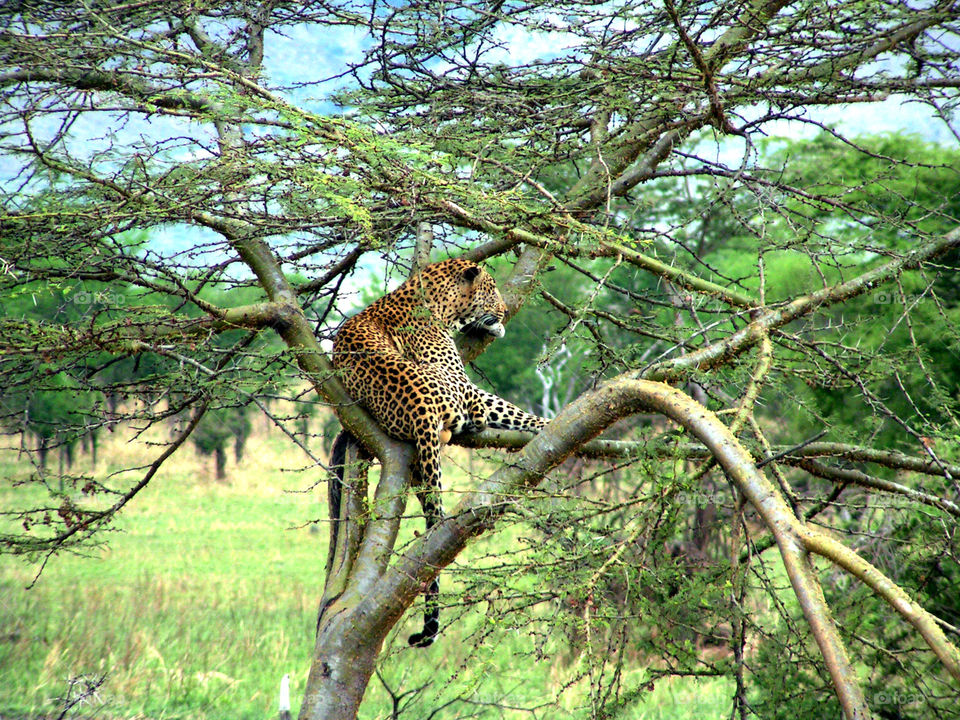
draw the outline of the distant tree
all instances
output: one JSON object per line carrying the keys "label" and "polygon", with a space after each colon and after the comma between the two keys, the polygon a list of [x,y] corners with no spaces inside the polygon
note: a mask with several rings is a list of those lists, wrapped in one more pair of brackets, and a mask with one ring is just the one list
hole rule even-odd
{"label": "distant tree", "polygon": [[36,439],[38,467],[42,474],[46,472],[49,450],[59,448],[61,460],[60,473],[72,467],[75,447],[84,436],[96,432],[95,409],[99,411],[101,404],[96,392],[84,389],[71,375],[64,371],[58,372],[49,366],[39,365],[33,369],[29,391],[23,388],[3,394],[2,400],[7,427],[29,435]]}
{"label": "distant tree", "polygon": [[251,426],[246,407],[227,407],[207,412],[194,429],[191,439],[199,452],[205,455],[213,455],[215,462],[215,476],[218,481],[227,481],[227,448],[233,446],[236,463],[241,461],[246,440],[249,435]]}
{"label": "distant tree", "polygon": [[[534,637],[524,651],[542,658],[559,632],[584,652],[562,684],[586,686],[578,715],[621,716],[661,676],[728,677],[735,686],[729,715],[867,717],[901,710],[872,692],[890,678],[911,685],[910,713],[944,717],[959,701],[960,664],[952,604],[938,599],[956,580],[958,497],[956,261],[960,238],[952,176],[957,171],[958,4],[746,0],[732,3],[421,2],[11,2],[0,5],[2,195],[0,293],[3,303],[56,293],[73,282],[93,283],[108,296],[58,318],[3,315],[0,380],[11,397],[33,398],[59,376],[117,399],[116,410],[140,428],[182,413],[185,423],[139,478],[113,472],[79,499],[61,497],[57,514],[35,498],[51,486],[23,484],[24,505],[4,510],[3,549],[37,559],[87,541],[127,504],[216,409],[275,395],[286,380],[312,388],[381,464],[375,490],[367,494],[366,461],[351,468],[318,619],[314,656],[300,718],[354,718],[393,627],[438,574],[509,519],[529,544],[490,561],[465,562],[455,606],[485,614],[475,652],[504,637]],[[445,520],[401,546],[411,448],[387,436],[343,390],[324,350],[343,315],[356,309],[355,268],[400,280],[430,251],[453,255],[494,264],[512,318],[538,296],[544,310],[509,363],[487,368],[492,381],[558,411],[536,438],[484,431],[456,441],[518,451],[447,502]],[[902,139],[885,145],[847,138],[822,115],[893,98],[925,110],[943,138],[940,149]],[[463,662],[441,682],[477,689],[476,714],[540,702],[488,703],[482,694],[498,677],[489,662]],[[311,61],[343,32],[360,48],[324,71]],[[574,454],[602,460],[586,479],[551,472]],[[829,132],[801,142],[766,145],[786,128]],[[285,435],[321,467],[314,448],[279,417]],[[629,424],[620,443],[593,439],[619,420]],[[486,349],[482,341],[463,339],[461,353],[471,362]],[[549,268],[578,279],[552,288]],[[713,544],[689,539],[712,523]],[[139,377],[107,376],[126,362]]]}

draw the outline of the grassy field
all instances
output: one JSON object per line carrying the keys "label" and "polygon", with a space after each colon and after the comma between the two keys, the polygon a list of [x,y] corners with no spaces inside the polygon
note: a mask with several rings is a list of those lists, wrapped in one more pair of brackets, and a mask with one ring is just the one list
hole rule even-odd
{"label": "grassy field", "polygon": [[[289,471],[303,463],[280,432],[260,432],[250,439],[243,463],[230,467],[228,484],[214,482],[212,461],[185,447],[125,511],[102,546],[85,557],[64,556],[53,559],[30,590],[37,567],[6,556],[0,559],[0,719],[58,717],[74,680],[106,677],[95,695],[74,709],[69,717],[228,720],[275,717],[280,676],[290,673],[294,715],[307,672],[327,542],[326,526],[304,524],[326,515],[324,485],[311,493],[297,492],[319,478]],[[585,717],[584,690],[574,687],[558,698],[565,675],[554,661],[533,662],[527,653],[532,640],[518,633],[499,634],[489,645],[468,640],[486,620],[480,612],[469,612],[429,650],[407,650],[403,639],[419,622],[417,610],[390,643],[380,679],[372,681],[361,715],[365,718],[391,718],[387,684],[394,693],[409,692],[404,718],[417,720],[444,703],[452,703],[436,718],[455,718],[476,712],[479,707],[453,698],[515,706],[558,703],[545,717]],[[623,717],[635,718],[706,718],[724,715],[731,688],[723,682],[661,682]],[[97,475],[144,461],[152,451],[119,430],[104,443]],[[23,502],[23,490],[12,485],[32,470],[13,450],[0,454],[0,503],[9,508]],[[635,668],[626,680],[629,687],[643,682],[643,668]],[[504,717],[531,717],[528,713],[506,711]],[[89,469],[89,460],[81,456],[78,469]],[[496,536],[484,541],[488,544],[505,541]]]}

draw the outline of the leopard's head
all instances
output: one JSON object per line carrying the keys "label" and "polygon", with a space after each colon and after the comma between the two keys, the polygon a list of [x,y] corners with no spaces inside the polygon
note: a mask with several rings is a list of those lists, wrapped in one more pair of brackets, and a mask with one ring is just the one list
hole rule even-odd
{"label": "leopard's head", "polygon": [[436,310],[448,319],[453,327],[470,335],[502,337],[505,333],[504,321],[507,309],[493,278],[486,270],[468,260],[454,259],[427,266],[423,272],[424,278],[430,282],[433,302],[439,305]]}

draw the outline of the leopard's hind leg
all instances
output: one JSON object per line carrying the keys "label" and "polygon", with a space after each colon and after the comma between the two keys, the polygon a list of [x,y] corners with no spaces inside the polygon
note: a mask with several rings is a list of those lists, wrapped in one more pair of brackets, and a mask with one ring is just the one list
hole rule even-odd
{"label": "leopard's hind leg", "polygon": [[[428,442],[418,441],[418,457],[413,472],[413,481],[417,489],[416,493],[422,507],[427,532],[443,518],[442,505],[439,492],[441,488],[440,452],[441,448],[440,436],[431,436]],[[409,636],[408,643],[413,646],[426,647],[432,644],[439,631],[439,580],[435,577],[424,590],[424,623],[422,631]]]}

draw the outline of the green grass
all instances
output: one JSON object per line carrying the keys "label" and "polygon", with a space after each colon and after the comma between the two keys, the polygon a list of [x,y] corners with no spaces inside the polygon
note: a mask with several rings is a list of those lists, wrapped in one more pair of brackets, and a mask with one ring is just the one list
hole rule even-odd
{"label": "green grass", "polygon": [[[243,467],[233,468],[230,485],[213,482],[210,461],[185,448],[122,514],[104,548],[93,551],[91,557],[61,556],[51,561],[33,588],[26,590],[37,568],[6,557],[0,566],[0,714],[33,718],[51,712],[72,676],[108,674],[100,693],[105,713],[119,717],[183,718],[261,718],[274,712],[279,679],[286,672],[299,677],[308,665],[327,534],[290,527],[321,515],[324,507],[315,505],[317,495],[283,492],[303,485],[306,479],[281,472],[280,449],[264,438],[253,439]],[[15,497],[9,481],[30,471],[28,465],[6,463],[0,501],[9,508]],[[116,463],[127,462],[128,447],[115,440],[107,449]]]}
{"label": "green grass", "polygon": [[[322,586],[327,532],[324,525],[300,527],[307,520],[326,516],[324,485],[310,493],[293,493],[318,478],[283,471],[302,462],[278,432],[252,437],[243,465],[231,468],[229,485],[212,480],[212,462],[185,447],[123,513],[102,548],[92,550],[89,557],[63,556],[52,559],[34,587],[26,589],[37,568],[5,555],[0,561],[0,718],[55,718],[71,677],[107,675],[96,697],[83,709],[99,718],[129,718],[217,720],[275,717],[280,677],[290,672],[295,714],[309,665],[317,603]],[[419,606],[389,641],[382,675],[394,691],[422,690],[407,697],[414,702],[404,717],[416,718],[456,697],[515,706],[556,703],[555,717],[588,717],[585,679],[561,695],[559,690],[571,670],[553,659],[534,661],[529,653],[534,640],[522,631],[497,629],[478,642],[488,620],[480,607],[469,611],[429,651],[406,650],[404,639],[419,623]],[[724,716],[731,690],[726,682],[661,681],[622,717],[632,718],[707,718]],[[13,451],[0,452],[0,503],[7,508],[24,502],[24,489],[11,486],[31,470]],[[150,449],[130,443],[119,432],[104,446],[98,475],[150,457]],[[390,700],[380,681],[374,678],[360,717],[389,718]],[[484,553],[515,542],[509,530],[484,540]],[[457,718],[478,708],[456,702],[440,717]],[[645,680],[639,666],[626,673],[624,687],[640,686]],[[558,658],[561,648],[548,644],[545,658]],[[456,585],[452,573],[445,582],[445,591]],[[505,717],[530,717],[517,711]]]}

